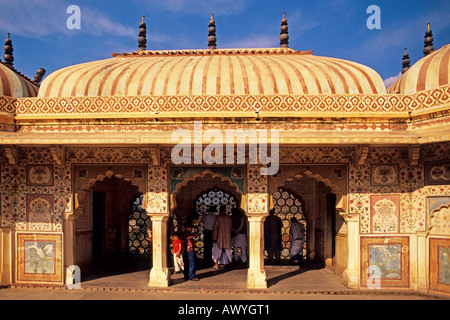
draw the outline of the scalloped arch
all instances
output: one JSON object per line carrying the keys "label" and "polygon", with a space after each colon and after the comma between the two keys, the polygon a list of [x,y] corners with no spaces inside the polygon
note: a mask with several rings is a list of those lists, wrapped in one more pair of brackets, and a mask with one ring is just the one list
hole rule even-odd
{"label": "scalloped arch", "polygon": [[76,196],[75,206],[74,211],[74,216],[77,217],[84,210],[84,206],[86,199],[87,194],[88,194],[90,189],[94,186],[96,182],[101,181],[115,177],[129,183],[132,186],[137,188],[140,193],[144,194],[144,204],[146,201],[146,192],[140,189],[138,185],[133,184],[132,179],[125,178],[123,175],[114,173],[111,169],[102,174],[96,176],[98,177],[89,179],[88,183],[84,184],[81,189]]}
{"label": "scalloped arch", "polygon": [[172,206],[171,207],[171,211],[177,207],[176,201],[176,197],[183,187],[186,187],[190,182],[194,182],[198,180],[202,179],[208,175],[211,175],[213,179],[217,178],[223,181],[225,181],[234,189],[236,193],[240,195],[241,199],[241,208],[243,207],[243,203],[244,195],[239,189],[238,185],[232,182],[230,178],[224,177],[219,173],[216,173],[209,169],[204,169],[202,172],[194,174],[192,177],[186,179],[182,182],[177,185],[175,191],[170,194]]}
{"label": "scalloped arch", "polygon": [[340,214],[344,214],[347,210],[346,197],[341,191],[340,193],[338,186],[334,184],[331,180],[327,178],[323,178],[320,174],[316,174],[308,170],[303,173],[296,174],[292,177],[285,179],[285,181],[291,181],[298,180],[306,178],[310,178],[314,179],[318,182],[322,182],[325,186],[330,188],[332,193],[336,195],[336,209]]}

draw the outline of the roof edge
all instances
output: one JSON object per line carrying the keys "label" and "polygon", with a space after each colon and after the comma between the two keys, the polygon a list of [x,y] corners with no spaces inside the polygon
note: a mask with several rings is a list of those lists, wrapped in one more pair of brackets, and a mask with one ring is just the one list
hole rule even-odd
{"label": "roof edge", "polygon": [[257,54],[275,54],[298,55],[312,55],[313,50],[305,51],[301,51],[295,50],[288,48],[247,48],[243,49],[195,49],[173,50],[138,50],[131,53],[112,53],[112,57],[125,57],[148,56],[170,56],[177,55],[181,56],[192,55],[196,55],[200,56],[205,55],[239,55],[246,54],[250,55]]}

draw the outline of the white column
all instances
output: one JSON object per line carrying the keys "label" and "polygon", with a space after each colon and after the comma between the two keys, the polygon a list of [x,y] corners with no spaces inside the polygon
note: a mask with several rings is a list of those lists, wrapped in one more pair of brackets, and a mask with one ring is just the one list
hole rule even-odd
{"label": "white column", "polygon": [[426,292],[428,287],[428,276],[427,278],[428,270],[428,263],[429,259],[427,247],[427,232],[417,232],[417,290],[419,291]]}
{"label": "white column", "polygon": [[348,246],[348,254],[347,267],[343,274],[343,279],[345,284],[350,288],[354,289],[359,288],[359,261],[360,257],[359,255],[360,251],[359,230],[359,214],[347,214],[343,215],[348,226],[348,232],[347,236]]}
{"label": "white column", "polygon": [[247,277],[247,288],[258,289],[263,289],[267,288],[266,274],[264,268],[264,225],[265,215],[248,215],[249,231],[249,265]]}
{"label": "white column", "polygon": [[170,274],[167,262],[167,224],[169,216],[160,214],[149,214],[152,222],[152,245],[153,265],[150,271],[149,281],[148,286],[153,287],[168,287],[170,280]]}

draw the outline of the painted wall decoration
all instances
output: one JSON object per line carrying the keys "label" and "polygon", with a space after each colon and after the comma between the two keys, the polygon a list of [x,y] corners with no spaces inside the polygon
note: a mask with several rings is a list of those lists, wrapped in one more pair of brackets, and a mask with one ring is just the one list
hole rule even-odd
{"label": "painted wall decoration", "polygon": [[28,230],[51,231],[53,230],[53,203],[54,199],[53,195],[49,194],[26,194],[26,212],[27,216]]}
{"label": "painted wall decoration", "polygon": [[450,159],[445,161],[431,162],[425,163],[425,185],[446,185],[450,184]]}
{"label": "painted wall decoration", "polygon": [[400,204],[400,199],[399,195],[370,195],[371,221],[372,225],[371,229],[372,233],[397,233],[398,231],[399,220]]}
{"label": "painted wall decoration", "polygon": [[381,287],[405,287],[409,286],[409,261],[408,257],[409,247],[409,237],[361,237],[361,285],[366,287],[370,275],[368,271],[378,270],[379,279]]}
{"label": "painted wall decoration", "polygon": [[430,283],[429,285],[431,290],[443,291],[449,293],[450,293],[450,239],[436,238],[430,238]]}
{"label": "painted wall decoration", "polygon": [[26,167],[26,186],[53,186],[53,165],[45,165],[43,164],[37,165],[28,164]]}
{"label": "painted wall decoration", "polygon": [[148,191],[151,192],[166,192],[168,187],[167,184],[167,172],[166,168],[162,167],[149,167],[148,174]]}
{"label": "painted wall decoration", "polygon": [[398,164],[371,164],[371,186],[395,186],[399,185],[399,169]]}
{"label": "painted wall decoration", "polygon": [[447,205],[443,206],[442,206],[437,209],[433,210],[433,211],[430,216],[430,222],[431,232],[432,234],[436,234],[449,235],[450,233],[450,204]]}
{"label": "painted wall decoration", "polygon": [[450,235],[450,196],[428,196],[426,199],[427,206],[428,224],[428,228],[432,234]]}
{"label": "painted wall decoration", "polygon": [[63,283],[62,243],[62,234],[50,233],[38,233],[34,234],[30,233],[16,233],[17,250],[16,259],[16,283],[26,282],[49,283]]}
{"label": "painted wall decoration", "polygon": [[247,213],[250,214],[264,214],[268,213],[268,204],[269,200],[268,198],[268,194],[264,193],[250,193],[248,194],[247,209]]}

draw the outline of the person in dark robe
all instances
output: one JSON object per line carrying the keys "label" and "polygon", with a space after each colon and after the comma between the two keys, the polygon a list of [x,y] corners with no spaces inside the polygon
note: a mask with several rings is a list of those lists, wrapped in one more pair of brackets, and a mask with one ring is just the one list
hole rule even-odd
{"label": "person in dark robe", "polygon": [[282,237],[281,233],[282,223],[281,219],[275,215],[275,208],[269,211],[269,215],[266,219],[264,223],[265,243],[265,249],[267,250],[268,256],[270,263],[279,262],[280,260],[280,253],[282,249]]}

